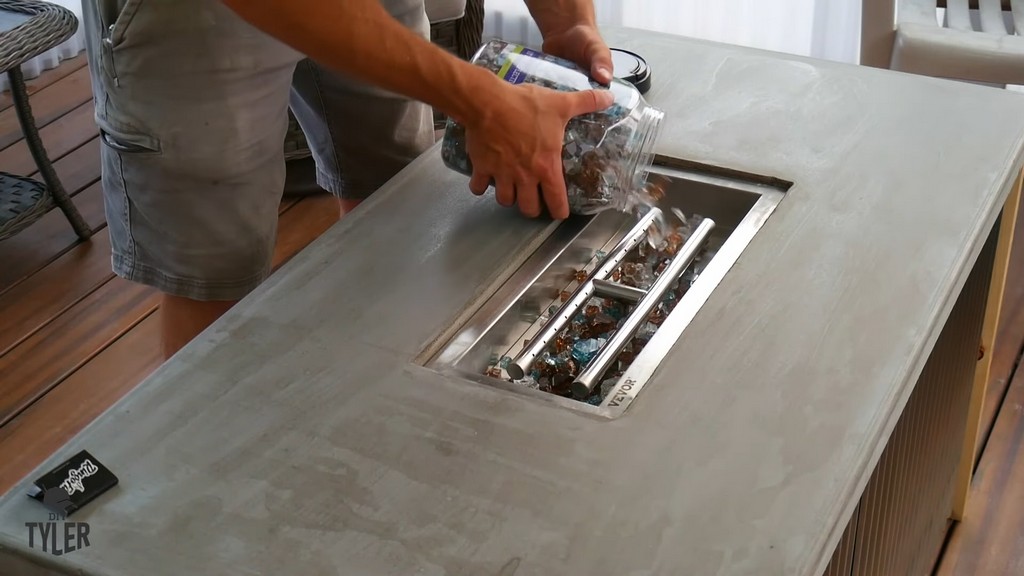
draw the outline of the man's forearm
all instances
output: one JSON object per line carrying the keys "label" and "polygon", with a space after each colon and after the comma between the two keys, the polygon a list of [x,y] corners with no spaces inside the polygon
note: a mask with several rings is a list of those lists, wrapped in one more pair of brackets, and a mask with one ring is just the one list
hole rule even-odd
{"label": "man's forearm", "polygon": [[487,70],[462,61],[405,27],[384,10],[378,0],[221,0],[231,9],[251,24],[326,66],[363,81],[426,103],[463,122],[485,113],[487,104],[500,85],[500,80]]}
{"label": "man's forearm", "polygon": [[524,0],[527,7],[543,36],[547,37],[552,33],[562,31],[579,24],[596,26],[596,19],[593,0]]}

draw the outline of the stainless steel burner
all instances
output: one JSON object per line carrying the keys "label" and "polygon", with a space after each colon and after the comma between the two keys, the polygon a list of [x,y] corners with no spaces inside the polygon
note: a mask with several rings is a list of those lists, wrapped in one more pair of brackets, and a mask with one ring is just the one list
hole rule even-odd
{"label": "stainless steel burner", "polygon": [[[577,217],[562,223],[512,277],[488,298],[426,366],[435,370],[609,418],[620,416],[635,398],[698,311],[782,199],[789,184],[765,178],[743,177],[670,165],[671,160],[658,159],[651,176],[666,180],[663,200],[640,219],[608,210],[592,217]],[[666,221],[678,221],[675,237],[651,239]]]}

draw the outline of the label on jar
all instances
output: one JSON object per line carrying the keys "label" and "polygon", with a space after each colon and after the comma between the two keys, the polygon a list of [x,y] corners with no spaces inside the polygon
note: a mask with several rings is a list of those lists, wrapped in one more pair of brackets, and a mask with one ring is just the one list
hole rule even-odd
{"label": "label on jar", "polygon": [[[497,74],[504,80],[512,84],[532,83],[559,90],[584,90],[603,87],[598,82],[594,81],[577,65],[567,60],[517,45],[506,45],[501,52],[502,64]],[[635,106],[640,96],[629,84],[613,82],[608,87],[614,94],[616,104],[627,108]]]}
{"label": "label on jar", "polygon": [[[506,81],[513,84],[520,84],[527,80],[528,73],[523,69],[530,66],[523,66],[523,59],[543,59],[546,55],[540,52],[520,46],[507,46],[504,50],[505,61],[498,74]],[[517,58],[513,54],[522,56]]]}
{"label": "label on jar", "polygon": [[585,90],[593,86],[584,72],[572,62],[517,45],[508,45],[501,51],[504,62],[499,70],[498,75],[504,80],[512,84],[532,83],[555,89]]}

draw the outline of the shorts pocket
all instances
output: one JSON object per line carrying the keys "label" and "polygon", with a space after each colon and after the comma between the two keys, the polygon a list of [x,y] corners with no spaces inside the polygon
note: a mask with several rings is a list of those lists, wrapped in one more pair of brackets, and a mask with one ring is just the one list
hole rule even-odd
{"label": "shorts pocket", "polygon": [[144,0],[107,0],[90,0],[96,3],[104,29],[103,36],[105,44],[111,48],[116,48],[123,42],[130,26]]}
{"label": "shorts pocket", "polygon": [[100,126],[100,137],[104,145],[113,150],[119,153],[128,154],[157,154],[161,152],[160,144],[158,140],[149,136],[110,128],[108,123],[108,126]]}
{"label": "shorts pocket", "polygon": [[145,0],[117,0],[88,0],[96,3],[102,26],[102,51],[104,65],[108,75],[119,85],[115,53],[125,40],[129,29],[141,6]]}

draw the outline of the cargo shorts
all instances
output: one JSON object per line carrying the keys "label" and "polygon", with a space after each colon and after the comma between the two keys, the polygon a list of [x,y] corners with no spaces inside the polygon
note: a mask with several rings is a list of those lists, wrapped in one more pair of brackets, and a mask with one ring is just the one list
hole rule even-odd
{"label": "cargo shorts", "polygon": [[[244,21],[218,0],[83,0],[83,24],[101,141],[102,182],[114,273],[131,281],[155,287],[165,293],[197,300],[238,300],[268,277],[276,238],[278,210],[285,183],[284,147],[290,106],[310,145],[320,186],[344,199],[364,199],[434,143],[431,110],[425,104],[355,81],[328,70]],[[381,0],[394,18],[429,39],[429,24],[422,0]]]}

